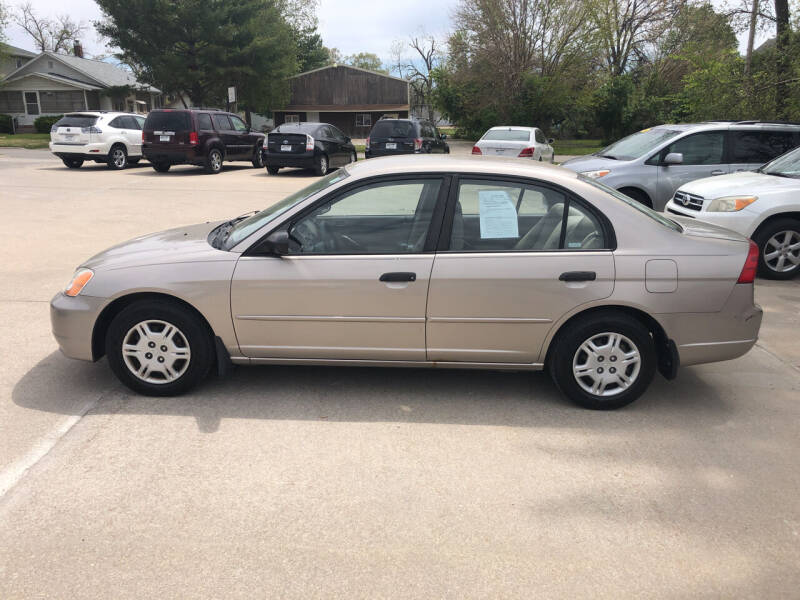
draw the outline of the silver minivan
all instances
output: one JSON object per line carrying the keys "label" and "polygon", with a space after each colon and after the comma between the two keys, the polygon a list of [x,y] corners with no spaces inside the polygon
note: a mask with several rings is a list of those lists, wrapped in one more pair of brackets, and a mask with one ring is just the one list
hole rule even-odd
{"label": "silver minivan", "polygon": [[800,125],[750,121],[713,121],[696,124],[661,125],[640,131],[611,144],[598,153],[566,161],[562,166],[596,179],[661,212],[679,186],[697,179],[742,171],[751,171],[800,144]]}

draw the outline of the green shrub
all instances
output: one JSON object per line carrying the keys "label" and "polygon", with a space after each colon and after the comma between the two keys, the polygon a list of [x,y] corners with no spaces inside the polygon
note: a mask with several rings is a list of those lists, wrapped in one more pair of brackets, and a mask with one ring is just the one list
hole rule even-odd
{"label": "green shrub", "polygon": [[12,116],[4,114],[0,114],[0,133],[13,133],[12,128]]}
{"label": "green shrub", "polygon": [[34,126],[37,133],[50,133],[53,124],[59,120],[64,116],[62,115],[58,115],[54,116],[41,116],[34,120]]}

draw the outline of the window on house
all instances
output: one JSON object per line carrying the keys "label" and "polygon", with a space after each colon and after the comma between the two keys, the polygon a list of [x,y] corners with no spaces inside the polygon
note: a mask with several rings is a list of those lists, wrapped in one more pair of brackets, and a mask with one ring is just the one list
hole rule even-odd
{"label": "window on house", "polygon": [[37,92],[25,92],[24,95],[25,98],[26,112],[29,115],[37,115],[40,113]]}
{"label": "window on house", "polygon": [[49,69],[53,69],[54,68],[54,64],[53,61],[48,61],[48,67]]}
{"label": "window on house", "polygon": [[86,109],[84,95],[83,91],[41,91],[40,94],[41,109],[43,113],[62,113]]}
{"label": "window on house", "polygon": [[287,123],[299,123],[300,121],[299,114],[287,114],[286,113],[284,122]]}
{"label": "window on house", "polygon": [[22,92],[16,91],[8,91],[6,92],[0,91],[0,113],[22,113],[25,109]]}
{"label": "window on house", "polygon": [[358,127],[371,127],[372,123],[372,118],[371,113],[356,113],[356,120],[355,125]]}

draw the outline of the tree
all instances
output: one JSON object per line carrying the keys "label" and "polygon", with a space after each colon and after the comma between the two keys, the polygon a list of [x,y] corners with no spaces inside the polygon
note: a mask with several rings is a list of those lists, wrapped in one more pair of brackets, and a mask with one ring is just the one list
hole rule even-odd
{"label": "tree", "polygon": [[325,51],[327,52],[327,64],[330,65],[343,64],[344,57],[339,49],[334,47],[330,48],[325,47]]}
{"label": "tree", "polygon": [[[391,68],[401,77],[408,80],[412,91],[414,100],[424,107],[428,113],[428,117],[431,122],[436,122],[433,105],[434,71],[441,63],[441,53],[433,36],[422,34],[411,38],[407,45],[399,41],[395,41],[392,46],[393,61]],[[417,55],[412,58],[406,56],[407,48]]]}
{"label": "tree", "polygon": [[329,56],[328,50],[324,47],[321,37],[315,27],[292,31],[297,49],[297,65],[300,72],[309,71],[324,66],[328,64]]}
{"label": "tree", "polygon": [[283,17],[275,0],[241,0],[234,2],[223,0],[128,0],[121,2],[114,0],[97,0],[105,18],[96,24],[99,33],[107,37],[111,45],[119,48],[118,58],[134,68],[140,81],[154,85],[164,91],[188,96],[194,105],[206,105],[224,102],[227,86],[236,86],[240,108],[257,112],[266,112],[287,102],[289,90],[287,78],[296,72],[297,54],[291,27]]}
{"label": "tree", "polygon": [[387,73],[387,71],[383,68],[381,59],[376,54],[367,52],[359,52],[359,53],[346,56],[343,60],[344,64],[376,72]]}
{"label": "tree", "polygon": [[35,12],[31,1],[21,5],[13,18],[14,22],[18,25],[33,39],[35,47],[41,52],[50,51],[50,52],[66,54],[72,52],[72,45],[84,32],[87,26],[83,23],[76,23],[67,15],[61,15],[54,18],[42,17]]}

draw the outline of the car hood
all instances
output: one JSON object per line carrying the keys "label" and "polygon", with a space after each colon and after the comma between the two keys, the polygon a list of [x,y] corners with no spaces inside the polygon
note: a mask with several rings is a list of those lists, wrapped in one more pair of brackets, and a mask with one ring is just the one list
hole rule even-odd
{"label": "car hood", "polygon": [[580,172],[593,171],[607,169],[612,170],[616,167],[618,168],[629,161],[623,161],[605,158],[594,155],[587,155],[585,156],[577,157],[561,163],[561,166],[576,172]]}
{"label": "car hood", "polygon": [[671,213],[665,217],[678,223],[683,229],[683,234],[692,237],[720,239],[749,243],[748,238],[736,232],[729,229],[688,217],[683,217]]}
{"label": "car hood", "polygon": [[699,179],[683,185],[679,189],[681,191],[711,199],[726,196],[748,194],[756,195],[774,192],[782,192],[800,190],[800,179],[782,177],[754,172],[739,172],[733,174]]}
{"label": "car hood", "polygon": [[216,221],[182,227],[140,236],[112,247],[94,256],[83,263],[81,267],[98,270],[171,263],[202,262],[213,260],[235,260],[239,255],[213,248],[208,242],[208,234],[223,221]]}

